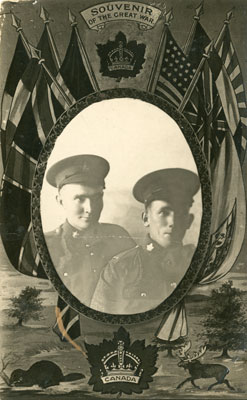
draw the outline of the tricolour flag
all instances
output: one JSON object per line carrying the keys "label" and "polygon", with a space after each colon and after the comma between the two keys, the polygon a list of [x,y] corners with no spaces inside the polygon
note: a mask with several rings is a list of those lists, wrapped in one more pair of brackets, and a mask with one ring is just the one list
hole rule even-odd
{"label": "tricolour flag", "polygon": [[22,39],[21,35],[19,34],[14,54],[8,73],[6,81],[3,95],[2,99],[1,112],[1,143],[3,164],[5,165],[7,154],[8,148],[5,143],[6,139],[6,128],[9,116],[9,114],[13,98],[18,84],[27,66],[29,61],[29,57],[25,46]]}
{"label": "tricolour flag", "polygon": [[196,69],[199,65],[201,60],[204,53],[204,49],[209,45],[211,41],[198,19],[195,23],[195,27],[192,34],[189,39],[189,42],[187,43],[185,55],[189,58],[190,61],[194,66]]}
{"label": "tricolour flag", "polygon": [[[84,61],[82,53],[80,47],[80,43],[78,38],[78,34],[76,25],[73,25],[70,40],[67,50],[66,54],[61,67],[59,73],[56,78],[61,85],[62,80],[66,85],[70,92],[73,97],[73,102],[91,93],[95,91],[90,78],[86,70]],[[53,90],[56,90],[53,84],[52,86]],[[58,97],[60,100],[61,96]]]}

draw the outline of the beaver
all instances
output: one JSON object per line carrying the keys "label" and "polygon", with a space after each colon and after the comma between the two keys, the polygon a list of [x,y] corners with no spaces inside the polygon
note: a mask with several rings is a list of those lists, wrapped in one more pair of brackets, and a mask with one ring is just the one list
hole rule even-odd
{"label": "beaver", "polygon": [[21,386],[30,387],[34,385],[37,385],[42,388],[47,388],[51,386],[57,385],[61,382],[68,382],[85,378],[85,375],[78,373],[72,373],[64,376],[61,369],[58,365],[51,361],[46,360],[42,360],[35,363],[26,371],[22,369],[17,369],[13,371],[10,377],[10,385],[17,386]]}

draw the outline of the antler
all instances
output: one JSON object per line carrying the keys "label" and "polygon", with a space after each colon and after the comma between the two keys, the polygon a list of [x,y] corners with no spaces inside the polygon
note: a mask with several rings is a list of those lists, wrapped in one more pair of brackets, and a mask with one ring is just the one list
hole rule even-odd
{"label": "antler", "polygon": [[206,352],[207,348],[206,346],[201,346],[198,352],[194,352],[194,356],[192,357],[188,357],[188,361],[190,361],[190,362],[199,358]]}
{"label": "antler", "polygon": [[188,341],[185,345],[180,348],[177,352],[175,352],[178,357],[183,360],[188,358],[187,352],[188,352],[191,347],[191,341]]}

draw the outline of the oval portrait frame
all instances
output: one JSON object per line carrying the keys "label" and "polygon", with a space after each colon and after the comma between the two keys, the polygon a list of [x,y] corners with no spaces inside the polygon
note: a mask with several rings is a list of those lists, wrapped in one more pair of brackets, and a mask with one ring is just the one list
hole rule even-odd
{"label": "oval portrait frame", "polygon": [[[57,121],[50,132],[39,157],[35,172],[32,190],[31,212],[35,243],[44,269],[48,277],[61,298],[69,305],[78,312],[88,317],[102,322],[114,324],[129,324],[143,322],[154,318],[172,309],[175,305],[181,301],[191,288],[196,279],[198,274],[202,267],[210,235],[210,227],[212,207],[211,194],[211,187],[207,163],[198,140],[191,126],[183,114],[178,111],[173,105],[157,96],[156,95],[134,89],[111,89],[89,95],[73,104]],[[201,186],[202,200],[202,212],[201,225],[197,247],[193,255],[190,265],[181,281],[168,298],[167,298],[155,308],[142,313],[126,315],[120,314],[109,314],[94,310],[84,305],[65,287],[52,262],[46,243],[42,227],[40,207],[40,196],[44,177],[48,160],[55,145],[56,141],[70,121],[86,108],[93,104],[105,100],[114,99],[127,98],[142,100],[157,107],[166,113],[176,122],[183,134],[189,146],[196,164]]]}

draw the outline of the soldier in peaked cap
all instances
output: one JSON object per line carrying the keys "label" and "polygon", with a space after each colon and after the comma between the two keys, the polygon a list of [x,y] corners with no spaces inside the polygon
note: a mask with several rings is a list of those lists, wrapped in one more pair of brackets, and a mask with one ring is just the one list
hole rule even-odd
{"label": "soldier in peaked cap", "polygon": [[54,265],[61,279],[70,292],[84,304],[89,305],[97,283],[101,270],[112,257],[120,252],[133,247],[135,243],[121,226],[98,222],[103,208],[103,191],[105,187],[105,178],[109,171],[109,164],[104,158],[94,155],[76,155],[57,162],[48,171],[46,177],[48,183],[58,189],[57,201],[64,210],[66,217],[66,221],[54,231],[45,234],[48,249]]}
{"label": "soldier in peaked cap", "polygon": [[199,179],[193,172],[183,169],[163,169],[151,173],[141,178],[135,185],[133,189],[133,194],[136,200],[144,204],[144,210],[142,216],[143,223],[148,232],[145,245],[136,247],[125,251],[113,257],[102,272],[91,303],[91,307],[97,310],[115,314],[132,314],[146,311],[156,307],[170,295],[184,275],[190,264],[195,249],[193,245],[183,245],[183,240],[186,230],[190,228],[194,217],[189,211],[193,201],[193,196],[199,191]]}

